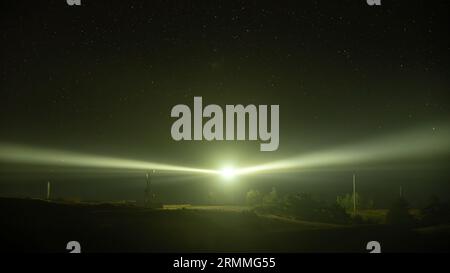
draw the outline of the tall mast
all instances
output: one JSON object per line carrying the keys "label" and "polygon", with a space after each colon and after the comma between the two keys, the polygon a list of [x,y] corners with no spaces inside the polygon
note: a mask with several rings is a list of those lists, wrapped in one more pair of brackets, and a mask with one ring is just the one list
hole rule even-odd
{"label": "tall mast", "polygon": [[353,214],[356,215],[356,181],[355,174],[353,174]]}

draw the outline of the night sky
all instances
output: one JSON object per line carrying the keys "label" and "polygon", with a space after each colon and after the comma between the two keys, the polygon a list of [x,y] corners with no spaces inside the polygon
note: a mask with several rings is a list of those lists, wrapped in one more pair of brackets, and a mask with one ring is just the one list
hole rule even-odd
{"label": "night sky", "polygon": [[[368,6],[365,0],[311,1],[116,1],[82,0],[81,7],[70,7],[63,1],[2,1],[0,132],[0,141],[43,147],[193,166],[215,167],[230,159],[238,165],[280,159],[310,151],[330,148],[380,136],[415,127],[428,128],[430,136],[439,132],[441,124],[449,124],[449,52],[448,1],[383,1],[380,7]],[[204,104],[280,105],[280,146],[276,152],[259,152],[259,141],[203,142],[173,141],[169,132],[174,119],[170,117],[170,109],[177,104],[186,104],[193,107],[193,96],[202,96]],[[444,167],[419,177],[437,177],[436,188],[448,186],[449,176]],[[409,171],[403,171],[394,178],[409,179],[418,175]],[[384,174],[367,176],[374,181]],[[12,167],[3,165],[2,172],[8,172]],[[448,166],[448,157],[440,163]]]}

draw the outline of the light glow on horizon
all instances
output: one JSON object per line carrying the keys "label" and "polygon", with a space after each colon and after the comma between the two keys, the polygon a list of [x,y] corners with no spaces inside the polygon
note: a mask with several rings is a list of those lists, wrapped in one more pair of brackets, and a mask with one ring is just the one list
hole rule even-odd
{"label": "light glow on horizon", "polygon": [[211,174],[217,174],[219,171],[208,169],[196,168],[166,164],[136,160],[87,154],[49,149],[38,148],[26,146],[10,144],[0,144],[0,161],[14,163],[70,167],[100,168],[105,169],[115,169],[132,170],[149,171],[154,170],[159,171],[188,173]]}
{"label": "light glow on horizon", "polygon": [[423,129],[405,132],[372,140],[307,154],[253,166],[237,168],[227,167],[220,169],[197,168],[152,162],[95,155],[58,150],[38,148],[20,145],[0,143],[0,162],[67,167],[80,167],[93,169],[126,170],[147,171],[155,170],[159,172],[177,173],[184,174],[188,173],[195,174],[218,175],[228,180],[237,176],[260,174],[275,172],[299,172],[303,170],[349,167],[354,167],[363,164],[371,164],[375,166],[390,164],[391,160],[397,160],[421,159],[438,155],[448,155],[450,151],[450,126],[441,126],[438,132],[434,128],[432,133]]}
{"label": "light glow on horizon", "polygon": [[220,173],[225,179],[229,180],[235,177],[236,175],[237,174],[235,169],[231,167],[227,167],[223,168],[220,172]]}

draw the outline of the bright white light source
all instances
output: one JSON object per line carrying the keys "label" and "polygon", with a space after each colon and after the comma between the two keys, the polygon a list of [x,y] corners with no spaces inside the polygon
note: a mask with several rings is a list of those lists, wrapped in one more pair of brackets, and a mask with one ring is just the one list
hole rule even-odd
{"label": "bright white light source", "polygon": [[230,167],[225,167],[227,168],[223,168],[220,173],[221,173],[221,174],[224,178],[229,179],[233,178],[236,174],[236,173],[235,169]]}

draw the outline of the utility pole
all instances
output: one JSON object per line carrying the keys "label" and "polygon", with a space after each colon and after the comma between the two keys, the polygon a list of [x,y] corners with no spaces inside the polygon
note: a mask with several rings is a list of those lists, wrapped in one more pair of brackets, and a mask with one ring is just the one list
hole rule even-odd
{"label": "utility pole", "polygon": [[[151,175],[150,177],[148,173],[146,173],[146,184],[144,202],[144,206],[149,207],[154,200],[154,195],[151,190]],[[153,175],[155,172],[155,170],[152,170]]]}
{"label": "utility pole", "polygon": [[353,174],[353,214],[356,215],[356,183],[355,174]]}
{"label": "utility pole", "polygon": [[151,182],[149,176],[148,172],[147,174],[146,172],[146,187],[144,193],[145,191],[144,200],[144,206],[149,206],[150,198],[150,190]]}
{"label": "utility pole", "polygon": [[50,181],[47,181],[47,194],[46,199],[49,200],[50,200],[51,190],[51,186]]}

